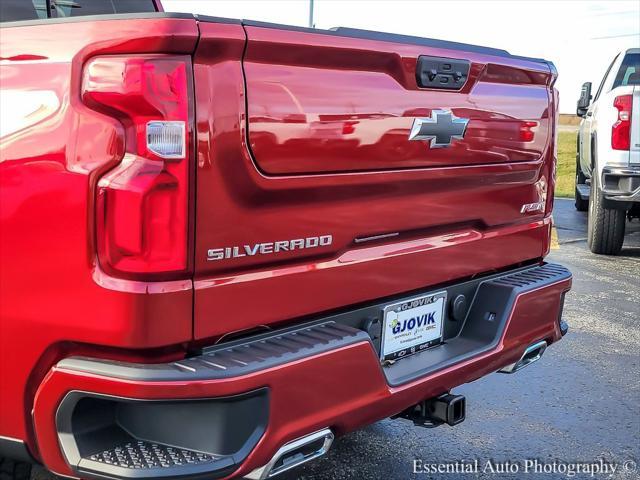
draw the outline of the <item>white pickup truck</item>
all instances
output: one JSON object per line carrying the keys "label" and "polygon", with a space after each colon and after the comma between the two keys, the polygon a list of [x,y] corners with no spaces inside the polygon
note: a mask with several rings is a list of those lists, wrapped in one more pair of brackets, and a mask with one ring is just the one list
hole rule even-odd
{"label": "white pickup truck", "polygon": [[577,107],[577,115],[582,116],[577,141],[575,206],[580,211],[589,211],[588,226],[588,245],[593,253],[613,255],[620,253],[624,238],[626,218],[640,217],[640,48],[632,48],[618,53],[613,60],[603,78],[594,98],[591,94],[591,82],[584,83]]}

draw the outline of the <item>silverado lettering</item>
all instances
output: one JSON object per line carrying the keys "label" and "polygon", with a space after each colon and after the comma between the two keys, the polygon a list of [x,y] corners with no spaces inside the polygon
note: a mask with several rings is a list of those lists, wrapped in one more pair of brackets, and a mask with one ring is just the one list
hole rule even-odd
{"label": "silverado lettering", "polygon": [[249,245],[209,249],[207,252],[207,257],[209,261],[233,258],[238,258],[260,254],[267,254],[315,248],[331,245],[333,239],[331,235],[324,235],[317,237],[309,237],[302,239],[296,239],[284,241],[269,242]]}

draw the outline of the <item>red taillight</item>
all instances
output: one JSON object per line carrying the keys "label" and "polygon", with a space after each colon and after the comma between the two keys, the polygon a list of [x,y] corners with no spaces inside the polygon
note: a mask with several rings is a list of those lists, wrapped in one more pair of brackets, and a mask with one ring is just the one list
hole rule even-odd
{"label": "red taillight", "polygon": [[538,125],[538,121],[521,121],[519,127],[519,140],[523,142],[533,142],[535,135],[535,130]]}
{"label": "red taillight", "polygon": [[120,164],[99,179],[96,206],[97,253],[101,267],[107,271],[127,276],[148,277],[154,274],[177,274],[185,272],[188,266],[189,173],[190,139],[189,81],[190,61],[188,57],[164,56],[149,56],[133,57],[96,57],[85,66],[82,90],[82,101],[90,107],[118,119],[124,125],[126,152]]}
{"label": "red taillight", "polygon": [[631,123],[632,105],[632,95],[624,95],[615,97],[613,105],[618,111],[618,120],[613,124],[611,141],[612,143],[612,148],[616,150],[630,150],[630,144]]}

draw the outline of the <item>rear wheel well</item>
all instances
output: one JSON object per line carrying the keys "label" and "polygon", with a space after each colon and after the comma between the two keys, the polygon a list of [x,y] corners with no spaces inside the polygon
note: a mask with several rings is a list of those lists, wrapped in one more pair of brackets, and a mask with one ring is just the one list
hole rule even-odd
{"label": "rear wheel well", "polygon": [[601,190],[598,177],[592,177],[589,204],[587,242],[589,247],[592,252],[597,254],[614,255],[618,254],[622,247],[624,240],[626,214],[625,210],[614,209],[608,208]]}

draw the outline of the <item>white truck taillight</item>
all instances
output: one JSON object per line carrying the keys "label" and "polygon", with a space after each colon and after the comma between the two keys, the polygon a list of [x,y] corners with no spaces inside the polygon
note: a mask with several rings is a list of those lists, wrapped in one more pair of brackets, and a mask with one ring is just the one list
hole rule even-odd
{"label": "white truck taillight", "polygon": [[191,64],[188,56],[149,55],[145,56],[112,56],[96,57],[86,64],[83,75],[82,100],[89,107],[119,120],[124,129],[126,154],[120,163],[98,180],[96,211],[97,254],[101,269],[118,276],[147,279],[168,279],[177,277],[188,271],[188,247],[189,203],[191,116],[189,105]]}
{"label": "white truck taillight", "polygon": [[613,124],[611,142],[612,148],[616,150],[630,150],[631,126],[632,104],[632,94],[615,97],[613,104],[618,111],[618,116],[617,121]]}

